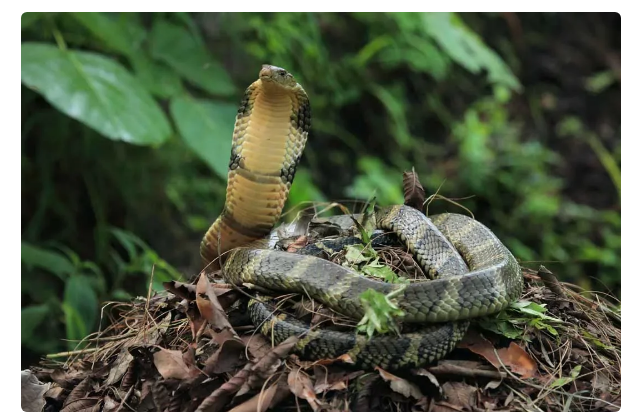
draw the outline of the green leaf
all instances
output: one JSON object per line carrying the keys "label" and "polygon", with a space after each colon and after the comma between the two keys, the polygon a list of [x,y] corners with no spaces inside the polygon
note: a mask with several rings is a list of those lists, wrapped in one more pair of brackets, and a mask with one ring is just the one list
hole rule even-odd
{"label": "green leaf", "polygon": [[35,330],[46,318],[52,314],[49,305],[45,304],[42,304],[21,308],[21,343],[24,344],[30,340]]}
{"label": "green leaf", "polygon": [[105,13],[95,12],[75,12],[70,14],[111,49],[129,56],[133,56],[139,48],[146,35],[145,29],[129,19],[119,19],[111,16]]}
{"label": "green leaf", "polygon": [[94,329],[98,312],[98,299],[93,289],[90,279],[82,275],[73,275],[67,282],[65,286],[63,307],[66,316],[67,330],[67,337],[71,340],[80,340]]}
{"label": "green leaf", "polygon": [[165,21],[161,21],[154,25],[151,35],[151,50],[152,56],[164,62],[184,77],[187,81],[196,85],[213,94],[223,96],[229,96],[235,93],[236,89],[227,72],[219,62],[214,59],[202,43],[200,39],[196,37],[188,30],[180,26]]}
{"label": "green leaf", "polygon": [[169,98],[183,92],[183,86],[180,77],[172,70],[167,66],[155,62],[145,56],[138,55],[132,57],[131,60],[136,76],[144,87],[148,89],[151,93],[161,98]]}
{"label": "green leaf", "polygon": [[367,261],[373,256],[368,255],[364,255],[369,253],[367,249],[361,244],[351,245],[345,247],[346,253],[345,258],[349,263],[354,264],[359,264]]}
{"label": "green leaf", "polygon": [[390,267],[385,265],[379,264],[370,264],[363,266],[361,270],[366,274],[379,278],[389,283],[398,283],[404,281],[404,279],[399,277]]}
{"label": "green leaf", "polygon": [[191,150],[208,164],[221,178],[227,179],[232,137],[237,110],[237,106],[227,103],[194,99],[188,96],[182,96],[173,98],[170,104],[170,111],[180,133],[183,139]]}
{"label": "green leaf", "polygon": [[613,72],[609,70],[606,71],[600,72],[593,75],[585,80],[585,88],[590,92],[597,94],[603,91],[613,84],[617,80]]}
{"label": "green leaf", "polygon": [[42,249],[23,241],[21,244],[21,261],[26,265],[32,267],[37,267],[45,270],[64,280],[72,273],[74,272],[75,268],[68,258],[54,251]]}
{"label": "green leaf", "polygon": [[577,378],[580,373],[581,369],[581,365],[576,365],[570,372],[571,377],[563,377],[555,380],[550,386],[552,388],[563,386],[571,382]]}
{"label": "green leaf", "polygon": [[364,316],[358,324],[357,329],[358,332],[366,332],[367,336],[371,337],[375,332],[382,333],[392,332],[399,332],[394,318],[403,316],[404,312],[398,308],[393,299],[395,296],[403,291],[405,287],[401,286],[399,290],[394,291],[386,295],[382,293],[369,289],[362,293],[360,297],[360,301],[364,308],[365,312]]}
{"label": "green leaf", "polygon": [[121,140],[134,144],[147,145],[159,144],[169,138],[171,131],[169,123],[158,105],[149,94],[129,72],[115,61],[95,53],[67,51],[59,49],[50,44],[34,43],[22,43],[21,70],[22,82],[31,89],[41,94],[55,107],[64,113],[88,125],[110,139]]}
{"label": "green leaf", "polygon": [[517,79],[498,55],[491,49],[483,43],[479,36],[472,31],[461,21],[457,15],[449,13],[425,13],[425,30],[454,61],[473,73],[478,73],[483,69],[487,71],[487,76],[490,82],[504,85],[518,91],[522,88]]}
{"label": "green leaf", "polygon": [[88,333],[87,327],[78,310],[67,304],[63,303],[62,308],[65,315],[65,320],[66,338],[72,342],[69,343],[69,349],[73,349],[78,342],[76,341],[83,339]]}

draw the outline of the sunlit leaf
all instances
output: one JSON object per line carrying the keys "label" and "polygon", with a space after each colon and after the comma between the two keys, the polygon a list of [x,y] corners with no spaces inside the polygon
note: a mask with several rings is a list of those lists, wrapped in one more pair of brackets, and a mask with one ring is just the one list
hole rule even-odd
{"label": "sunlit leaf", "polygon": [[182,137],[195,154],[205,161],[221,178],[227,178],[228,166],[229,162],[232,137],[237,109],[236,105],[220,102],[194,99],[188,96],[181,96],[173,99],[170,104],[170,111]]}
{"label": "sunlit leaf", "polygon": [[425,13],[425,31],[433,37],[443,50],[456,62],[474,74],[486,69],[489,82],[502,84],[515,90],[521,90],[519,82],[499,56],[491,49],[483,43],[479,36],[468,28],[457,15],[449,13]]}
{"label": "sunlit leaf", "polygon": [[100,54],[61,50],[50,44],[34,43],[22,43],[21,68],[22,82],[31,89],[41,94],[55,107],[64,113],[90,126],[108,138],[144,145],[158,144],[169,138],[171,131],[168,121],[156,102],[131,74],[117,62]]}

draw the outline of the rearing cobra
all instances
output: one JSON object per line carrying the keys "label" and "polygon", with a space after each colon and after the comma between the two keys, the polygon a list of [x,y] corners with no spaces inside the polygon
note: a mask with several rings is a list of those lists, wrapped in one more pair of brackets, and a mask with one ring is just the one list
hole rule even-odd
{"label": "rearing cobra", "polygon": [[404,313],[399,322],[431,324],[416,331],[399,335],[380,335],[369,339],[362,335],[325,329],[313,329],[306,323],[274,310],[262,301],[250,301],[249,309],[253,322],[262,332],[280,342],[292,335],[301,336],[295,350],[306,359],[334,358],[345,354],[358,366],[370,368],[376,365],[386,369],[401,369],[421,366],[442,357],[455,347],[468,328],[469,319],[502,311],[522,293],[522,275],[518,264],[510,252],[488,228],[471,218],[457,214],[441,214],[429,218],[413,208],[401,205],[381,209],[374,214],[378,228],[395,233],[414,256],[430,280],[402,286],[369,279],[355,271],[321,258],[267,249],[267,236],[279,220],[307,139],[311,120],[309,99],[305,91],[285,69],[264,64],[257,80],[248,87],[238,111],[233,137],[225,206],[202,240],[201,255],[206,266],[217,270],[222,262],[224,279],[233,284],[249,283],[277,291],[302,293],[324,303],[338,313],[360,319],[365,311],[359,295],[369,289],[386,294],[402,291],[395,299]]}

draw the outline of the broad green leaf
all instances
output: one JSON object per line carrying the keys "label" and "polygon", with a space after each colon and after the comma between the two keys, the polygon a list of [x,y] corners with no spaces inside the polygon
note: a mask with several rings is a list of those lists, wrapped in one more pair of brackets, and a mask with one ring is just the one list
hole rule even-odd
{"label": "broad green leaf", "polygon": [[21,343],[28,342],[36,328],[49,316],[52,314],[49,305],[45,304],[41,304],[22,308],[21,311]]}
{"label": "broad green leaf", "polygon": [[21,69],[22,81],[27,87],[41,94],[55,107],[64,113],[88,125],[107,137],[116,140],[122,140],[133,144],[148,145],[159,144],[171,136],[171,128],[163,112],[150,95],[128,71],[115,61],[95,53],[69,51],[61,50],[50,44],[36,43],[22,43]]}
{"label": "broad green leaf", "polygon": [[65,320],[66,338],[73,342],[69,343],[69,348],[73,349],[77,343],[76,341],[83,339],[89,332],[86,325],[81,316],[80,312],[70,305],[63,303],[62,308],[65,315]]}
{"label": "broad green leaf", "polygon": [[97,297],[93,289],[90,279],[82,275],[73,275],[67,282],[65,287],[63,308],[65,312],[68,332],[68,338],[72,340],[79,340],[91,332],[94,328],[96,321],[99,306]]}
{"label": "broad green leaf", "polygon": [[151,52],[153,57],[162,61],[171,67],[189,82],[213,94],[223,96],[229,96],[235,93],[236,89],[224,67],[212,57],[199,38],[195,37],[188,29],[165,21],[161,21],[154,25],[151,34]]}
{"label": "broad green leaf", "polygon": [[183,91],[182,81],[175,71],[164,65],[153,61],[144,55],[136,55],[131,58],[131,60],[135,73],[141,84],[153,94],[161,98],[169,98],[178,94]]}
{"label": "broad green leaf", "polygon": [[518,91],[522,88],[517,79],[496,52],[485,45],[478,35],[469,29],[460,19],[457,15],[449,13],[425,13],[425,30],[454,61],[473,73],[478,73],[483,69],[487,71],[487,76],[490,82],[502,84]]}
{"label": "broad green leaf", "polygon": [[32,267],[37,267],[45,270],[64,280],[74,271],[75,267],[65,256],[53,251],[40,248],[23,241],[21,244],[21,261],[26,265]]}
{"label": "broad green leaf", "polygon": [[111,16],[106,13],[96,12],[75,12],[70,14],[99,39],[105,43],[109,48],[129,56],[132,56],[138,49],[146,34],[145,29],[129,19],[119,19],[118,16]]}
{"label": "broad green leaf", "polygon": [[388,266],[380,264],[369,264],[362,267],[361,271],[368,275],[374,276],[383,280],[389,283],[396,283],[400,282],[401,278]]}
{"label": "broad green leaf", "polygon": [[368,261],[370,259],[365,255],[369,251],[362,245],[350,245],[345,247],[346,250],[345,259],[352,264],[357,264]]}
{"label": "broad green leaf", "polygon": [[227,103],[194,99],[188,96],[182,96],[173,98],[170,104],[170,111],[182,138],[194,153],[204,160],[221,178],[227,179],[232,137],[237,110],[237,106]]}

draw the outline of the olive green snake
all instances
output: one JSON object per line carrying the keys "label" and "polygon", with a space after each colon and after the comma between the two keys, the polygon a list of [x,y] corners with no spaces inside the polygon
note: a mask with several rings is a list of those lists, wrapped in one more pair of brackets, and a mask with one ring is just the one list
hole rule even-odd
{"label": "olive green snake", "polygon": [[248,308],[253,322],[266,335],[280,342],[293,335],[301,336],[295,348],[302,358],[317,360],[347,356],[355,365],[366,368],[404,369],[418,367],[441,358],[453,348],[466,332],[470,319],[499,312],[519,297],[522,291],[522,274],[517,261],[490,229],[468,216],[448,213],[428,217],[411,207],[398,205],[378,210],[374,217],[378,228],[396,234],[430,279],[405,285],[369,279],[353,270],[322,258],[268,249],[266,238],[279,219],[307,139],[311,120],[309,99],[305,91],[288,72],[281,68],[264,64],[257,80],[248,87],[238,111],[233,136],[225,204],[222,212],[205,235],[201,244],[201,255],[205,265],[214,270],[221,268],[226,282],[237,285],[248,283],[278,292],[300,293],[322,302],[336,312],[360,320],[366,310],[359,296],[370,289],[383,294],[400,293],[394,298],[402,314],[399,323],[424,325],[415,331],[398,335],[377,335],[370,338],[355,333],[313,328],[306,323],[284,313],[277,312],[267,302],[251,301]]}

